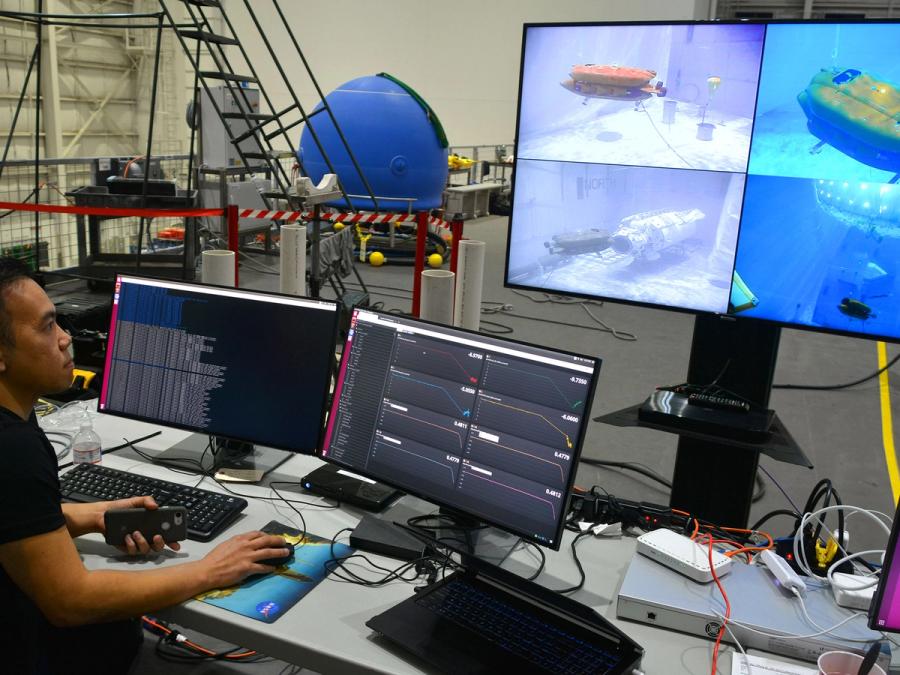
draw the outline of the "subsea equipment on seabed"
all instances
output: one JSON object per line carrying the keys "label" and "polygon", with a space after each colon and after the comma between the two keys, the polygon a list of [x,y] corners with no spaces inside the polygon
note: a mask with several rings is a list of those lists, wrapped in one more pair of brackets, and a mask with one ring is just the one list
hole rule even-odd
{"label": "subsea equipment on seabed", "polygon": [[650,81],[656,77],[656,71],[641,68],[608,64],[583,64],[571,66],[570,78],[561,82],[561,86],[577,95],[585,97],[584,104],[588,98],[640,102],[654,95],[662,97],[666,95],[666,88],[660,80],[651,85]]}
{"label": "subsea equipment on seabed", "polygon": [[[855,68],[820,69],[803,91],[798,94],[797,99],[807,118],[807,129],[820,141],[810,149],[810,154],[818,154],[826,144],[867,165],[896,173],[900,171],[900,87]],[[896,175],[890,182],[897,182]]]}
{"label": "subsea equipment on seabed", "polygon": [[711,122],[706,122],[706,115],[711,104],[715,93],[716,93],[721,83],[721,78],[717,76],[711,76],[707,78],[707,88],[708,92],[707,101],[702,110],[701,120],[698,125],[697,136],[697,140],[711,141],[713,137],[714,126]]}

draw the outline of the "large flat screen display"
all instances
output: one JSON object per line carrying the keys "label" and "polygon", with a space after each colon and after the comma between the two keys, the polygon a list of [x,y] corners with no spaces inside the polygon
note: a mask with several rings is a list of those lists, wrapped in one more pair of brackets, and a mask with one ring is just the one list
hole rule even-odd
{"label": "large flat screen display", "polygon": [[524,32],[513,196],[506,269],[506,285],[707,313],[741,315],[803,327],[900,339],[900,305],[897,301],[900,247],[900,23],[743,23],[526,25]]}

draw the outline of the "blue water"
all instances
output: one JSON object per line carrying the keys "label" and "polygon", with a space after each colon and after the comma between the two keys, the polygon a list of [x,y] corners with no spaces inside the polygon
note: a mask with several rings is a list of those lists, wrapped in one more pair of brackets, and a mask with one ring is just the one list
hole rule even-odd
{"label": "blue water", "polygon": [[[806,89],[813,77],[823,69],[856,69],[900,87],[900,24],[863,24],[853,25],[823,24],[771,25],[767,30],[749,168],[749,173],[807,178],[885,182],[900,171],[900,159],[875,168],[868,162],[853,157],[854,147],[838,150],[831,141],[835,132],[826,131],[824,139],[809,132],[807,118],[796,97]],[[830,141],[818,151],[813,151],[820,140]]]}
{"label": "blue water", "polygon": [[[628,165],[734,171],[746,170],[764,27],[756,25],[652,26],[619,26],[532,27],[527,34],[523,72],[518,152],[519,158],[598,162]],[[560,83],[570,77],[573,65],[602,64],[636,67],[657,72],[649,84],[661,83],[668,90],[662,95],[653,94],[639,102],[586,97],[563,88]],[[698,138],[698,124],[709,124],[710,140]],[[669,113],[664,113],[664,102],[673,107]]]}
{"label": "blue water", "polygon": [[[726,312],[744,175],[736,174],[564,163],[518,161],[516,205],[512,217],[516,230],[510,241],[510,281],[557,291],[717,312]],[[699,217],[687,228],[650,228],[628,235],[637,247],[652,245],[653,255],[616,255],[605,249],[578,255],[550,254],[555,236],[594,230],[616,234],[629,217],[650,212],[687,213],[697,210]]]}
{"label": "blue water", "polygon": [[[759,301],[758,306],[741,314],[804,325],[879,335],[900,335],[900,306],[897,302],[900,251],[900,186],[847,181],[835,181],[750,176],[748,182],[735,269]],[[850,316],[839,308],[846,297],[864,303],[871,311],[869,318]]]}

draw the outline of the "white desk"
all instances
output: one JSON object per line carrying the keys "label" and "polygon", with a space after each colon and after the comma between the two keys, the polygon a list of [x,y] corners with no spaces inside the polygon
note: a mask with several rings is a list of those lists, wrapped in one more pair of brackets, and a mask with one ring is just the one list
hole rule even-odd
{"label": "white desk", "polygon": [[[345,583],[330,575],[275,623],[267,624],[194,600],[156,614],[184,626],[322,673],[420,673],[422,666],[374,635],[364,622],[412,594],[414,585],[398,582],[376,589]],[[710,672],[712,641],[615,619],[615,602],[618,588],[635,548],[633,537],[582,540],[577,546],[586,574],[585,588],[572,596],[605,616],[646,649],[642,668],[647,675],[706,674]],[[144,569],[198,559],[227,536],[258,528],[274,519],[300,527],[296,514],[285,504],[252,499],[240,518],[212,543],[185,541],[180,553],[169,552],[149,558],[128,558],[104,543],[99,534],[78,538],[77,545],[88,568]],[[354,526],[363,513],[351,508],[326,510],[295,505],[305,515],[308,531],[330,539],[339,529]],[[578,581],[578,573],[570,553],[571,533],[566,533],[559,553],[548,552],[546,569],[538,580],[549,588],[562,588]],[[107,447],[157,431],[157,427],[101,415],[94,425]],[[175,482],[196,484],[198,480],[117,453],[103,457],[106,465]],[[321,462],[313,457],[295,456],[275,470],[273,480],[297,480]],[[504,566],[527,576],[538,564],[533,554],[521,548]],[[167,429],[163,434],[140,444],[143,449],[164,450],[188,434]],[[268,487],[234,484],[236,491],[267,497],[276,496]],[[730,648],[723,648],[719,672],[730,673]],[[319,498],[278,488],[286,496],[323,504]],[[389,569],[400,563],[371,555]],[[200,487],[215,490],[220,488],[207,478]],[[372,580],[381,574],[370,572]]]}

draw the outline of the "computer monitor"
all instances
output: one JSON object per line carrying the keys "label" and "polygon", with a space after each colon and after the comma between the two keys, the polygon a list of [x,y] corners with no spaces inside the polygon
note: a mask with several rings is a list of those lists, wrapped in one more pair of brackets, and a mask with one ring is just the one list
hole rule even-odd
{"label": "computer monitor", "polygon": [[404,317],[356,309],[344,348],[321,457],[350,471],[389,484],[463,516],[492,525],[536,543],[558,550],[601,360]]}
{"label": "computer monitor", "polygon": [[895,514],[880,574],[879,582],[869,610],[869,627],[874,630],[900,633],[900,550],[900,507]]}
{"label": "computer monitor", "polygon": [[[696,313],[688,381],[699,386],[713,382],[765,408],[768,404],[781,326],[900,341],[900,266],[900,119],[900,22],[727,22],[532,24],[524,26],[512,200],[505,285]],[[681,438],[671,503],[702,517],[736,527],[747,522],[758,453]],[[714,486],[696,481],[697,474],[728,475]]]}
{"label": "computer monitor", "polygon": [[[216,437],[218,448],[235,448],[235,441],[294,452],[312,453],[319,447],[335,351],[339,310],[335,302],[238,289],[120,275],[116,278],[99,408],[100,412],[196,432],[201,450],[207,446],[209,436]],[[265,452],[259,448],[251,452],[258,471],[272,468],[271,461],[284,460],[288,454]],[[238,446],[238,454],[247,454],[252,448]]]}

